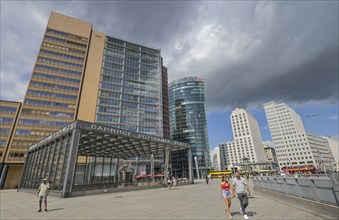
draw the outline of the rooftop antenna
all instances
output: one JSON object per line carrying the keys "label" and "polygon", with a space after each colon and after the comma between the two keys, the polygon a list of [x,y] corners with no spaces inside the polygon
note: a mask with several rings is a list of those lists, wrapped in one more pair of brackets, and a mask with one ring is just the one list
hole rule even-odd
{"label": "rooftop antenna", "polygon": [[235,102],[235,107],[238,108],[237,105],[236,99],[234,102]]}

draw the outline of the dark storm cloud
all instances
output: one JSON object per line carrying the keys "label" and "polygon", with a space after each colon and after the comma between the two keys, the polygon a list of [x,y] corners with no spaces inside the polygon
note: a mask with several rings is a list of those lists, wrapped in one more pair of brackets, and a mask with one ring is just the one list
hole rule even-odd
{"label": "dark storm cloud", "polygon": [[94,24],[95,22],[95,28],[110,35],[114,35],[136,41],[157,46],[163,46],[167,42],[172,40],[173,36],[179,36],[187,31],[191,28],[191,23],[195,18],[197,16],[196,11],[200,4],[201,3],[183,2],[178,3],[170,2],[160,2],[153,1],[149,2],[141,1],[138,2],[128,1],[126,2],[105,2],[100,4],[96,3],[91,3],[85,7],[89,9],[87,14],[89,14]]}
{"label": "dark storm cloud", "polygon": [[163,2],[159,3],[154,1],[146,2],[138,2],[128,1],[124,2],[114,1],[74,1],[70,2],[46,1],[1,1],[1,95],[1,99],[22,100],[28,82],[29,76],[31,73],[49,15],[51,11],[53,11],[84,20],[93,23],[94,30],[106,33],[108,35],[113,36],[134,42],[165,50],[172,46],[164,47],[164,45],[171,45],[176,36],[180,36],[189,30],[197,15],[196,11],[200,7],[201,3],[184,2],[179,3],[173,2]]}
{"label": "dark storm cloud", "polygon": [[[321,4],[317,2],[304,5],[300,3],[296,4],[274,3],[256,5],[254,20],[248,23],[253,26],[249,29],[241,28],[242,32],[239,37],[244,39],[239,43],[238,48],[230,60],[221,54],[211,54],[212,60],[208,56],[205,60],[205,65],[201,65],[201,61],[195,63],[197,71],[210,71],[204,76],[207,80],[208,102],[209,110],[233,108],[236,100],[237,105],[245,108],[252,107],[257,107],[268,101],[281,101],[293,104],[298,104],[310,101],[338,103],[338,97],[338,9],[336,2]],[[207,65],[217,59],[222,56],[222,60],[215,69]],[[220,47],[226,51],[228,47]]]}
{"label": "dark storm cloud", "polygon": [[[334,71],[338,69],[338,51],[334,48],[330,48],[324,51],[316,57],[280,75],[268,77],[255,85],[251,85],[251,81],[256,81],[255,79],[251,79],[246,82],[246,78],[253,78],[250,73],[243,69],[235,71],[242,71],[245,73],[241,76],[236,74],[229,77],[242,78],[242,80],[233,80],[225,85],[225,90],[219,93],[212,93],[213,95],[209,96],[210,101],[214,101],[216,106],[220,101],[218,100],[229,100],[231,106],[234,107],[235,100],[239,107],[249,107],[250,104],[259,105],[274,100],[278,102],[287,100],[291,103],[297,103],[299,104],[308,101],[323,101],[334,102],[338,101],[338,72]],[[224,105],[220,104],[221,109]],[[236,93],[228,91],[235,91]]]}
{"label": "dark storm cloud", "polygon": [[258,106],[267,101],[281,101],[289,103],[301,103],[313,100],[320,102],[338,102],[338,1],[314,2],[297,2],[287,1],[255,2],[213,1],[209,2],[177,1],[76,1],[67,2],[63,1],[5,2],[1,1],[1,98],[21,100],[27,83],[27,77],[31,72],[50,11],[54,11],[94,23],[94,30],[116,37],[160,49],[165,63],[168,67],[170,80],[187,75],[198,75],[206,78],[208,106],[210,111],[233,108],[235,100],[242,107]]}

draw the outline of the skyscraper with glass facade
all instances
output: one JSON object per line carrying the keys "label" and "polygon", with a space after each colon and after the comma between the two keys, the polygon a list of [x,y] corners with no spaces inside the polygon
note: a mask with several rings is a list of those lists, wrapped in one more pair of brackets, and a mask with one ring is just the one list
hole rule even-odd
{"label": "skyscraper with glass facade", "polygon": [[[22,168],[28,147],[66,125],[75,120],[81,120],[98,123],[132,131],[164,137],[164,127],[168,128],[168,115],[162,112],[168,108],[163,108],[163,104],[168,99],[167,94],[163,92],[164,81],[167,85],[167,69],[162,66],[162,60],[160,50],[122,40],[93,30],[91,23],[53,12],[50,16],[22,106],[7,153],[3,155],[4,163],[17,166]],[[5,178],[7,182],[11,181],[15,187],[20,179]],[[16,173],[21,173],[20,168]]]}
{"label": "skyscraper with glass facade", "polygon": [[[197,158],[198,166],[201,176],[207,173],[211,166],[210,153],[208,139],[206,116],[206,95],[204,79],[196,76],[189,76],[191,77],[180,78],[169,83],[169,101],[170,135],[171,139],[177,140],[183,142],[189,143],[192,148],[192,156]],[[179,177],[187,176],[187,157],[185,152],[179,152],[177,153],[173,153],[171,157],[172,168],[173,174]],[[197,167],[193,166],[195,170],[194,174],[195,176]]]}
{"label": "skyscraper with glass facade", "polygon": [[124,129],[133,131],[161,136],[163,135],[162,124],[162,95],[161,62],[160,51],[107,36],[106,37],[103,56],[103,62],[101,71],[96,105],[95,122],[113,126]]}

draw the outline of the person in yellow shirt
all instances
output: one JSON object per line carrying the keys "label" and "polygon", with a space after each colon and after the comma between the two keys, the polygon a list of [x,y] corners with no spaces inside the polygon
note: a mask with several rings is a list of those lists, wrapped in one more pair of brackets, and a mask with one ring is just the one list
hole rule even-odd
{"label": "person in yellow shirt", "polygon": [[49,183],[48,183],[46,178],[44,178],[43,181],[40,186],[38,192],[37,197],[39,197],[39,208],[38,212],[41,212],[42,204],[42,200],[44,200],[45,208],[46,213],[48,211],[47,208],[47,197],[50,190],[50,186]]}

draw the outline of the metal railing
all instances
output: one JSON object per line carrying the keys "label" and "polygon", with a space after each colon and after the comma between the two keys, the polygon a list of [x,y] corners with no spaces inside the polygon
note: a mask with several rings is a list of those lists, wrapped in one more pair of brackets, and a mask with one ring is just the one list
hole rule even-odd
{"label": "metal railing", "polygon": [[325,203],[333,204],[339,206],[339,173],[332,173],[327,176],[319,176],[297,177],[288,177],[270,176],[254,177],[253,181],[254,183],[254,187],[258,188],[290,195],[299,197],[320,202]]}

